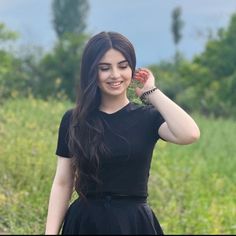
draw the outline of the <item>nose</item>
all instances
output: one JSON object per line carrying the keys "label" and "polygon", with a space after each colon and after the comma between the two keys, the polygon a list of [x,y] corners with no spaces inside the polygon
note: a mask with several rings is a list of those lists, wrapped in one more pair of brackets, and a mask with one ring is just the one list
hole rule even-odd
{"label": "nose", "polygon": [[111,78],[119,78],[120,76],[119,70],[117,68],[113,68],[111,71]]}

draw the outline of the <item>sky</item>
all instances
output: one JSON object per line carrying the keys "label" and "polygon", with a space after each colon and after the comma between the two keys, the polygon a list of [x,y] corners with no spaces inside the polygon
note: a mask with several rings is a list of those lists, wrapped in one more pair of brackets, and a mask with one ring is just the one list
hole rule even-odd
{"label": "sky", "polygon": [[[209,31],[216,33],[219,28],[228,26],[230,18],[236,11],[236,0],[133,0],[121,0],[117,1],[107,0],[88,0],[90,7],[87,20],[87,32],[93,35],[103,30],[110,31],[116,31],[125,35],[133,44],[136,50],[138,66],[142,66],[157,63],[164,60],[169,60],[173,58],[175,52],[175,48],[171,31],[171,13],[176,6],[181,7],[182,11],[182,19],[184,23],[182,34],[183,35],[178,47],[185,57],[190,60],[197,54],[201,53],[204,49]],[[56,36],[53,29],[52,22],[52,12],[51,8],[52,0],[0,0],[0,22],[4,23],[9,28],[20,33],[21,37],[19,43],[27,45],[35,45],[43,47],[46,50],[50,50],[56,41]]]}

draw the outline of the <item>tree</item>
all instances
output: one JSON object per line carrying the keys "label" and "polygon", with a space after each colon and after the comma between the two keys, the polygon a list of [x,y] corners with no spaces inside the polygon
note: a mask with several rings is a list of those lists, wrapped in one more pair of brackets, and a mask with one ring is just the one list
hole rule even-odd
{"label": "tree", "polygon": [[53,0],[52,4],[53,16],[53,25],[57,35],[58,39],[52,51],[45,55],[37,66],[29,64],[31,69],[35,72],[34,94],[38,97],[45,98],[51,97],[56,98],[68,98],[75,101],[76,91],[78,81],[81,57],[84,45],[88,38],[88,35],[84,31],[86,27],[86,18],[89,8],[88,0]]}
{"label": "tree", "polygon": [[20,70],[21,62],[20,60],[16,58],[14,54],[5,49],[6,44],[17,39],[18,35],[17,33],[10,30],[2,23],[0,23],[0,47],[1,45],[0,52],[0,100],[3,101],[3,99],[14,96],[19,93],[24,93],[25,82],[22,78],[22,74]]}
{"label": "tree", "polygon": [[73,101],[75,100],[76,96],[77,85],[79,77],[79,72],[82,53],[87,36],[85,35],[68,35],[68,39],[59,40],[55,46],[53,52],[49,53],[42,59],[38,68],[37,74],[39,78],[38,87],[36,91],[37,96],[44,98],[51,97],[58,98],[65,97],[70,99]]}
{"label": "tree", "polygon": [[79,35],[79,34],[83,33],[86,27],[86,18],[88,13],[89,7],[88,1],[86,0],[53,0],[52,6],[53,14],[53,25],[58,37],[61,38],[67,33],[74,33]]}
{"label": "tree", "polygon": [[184,25],[184,23],[181,18],[182,11],[180,7],[176,7],[172,12],[172,22],[171,29],[173,36],[174,43],[176,48],[175,57],[175,62],[176,62],[180,61],[177,59],[181,56],[180,55],[178,51],[177,47],[182,37],[182,36],[181,32]]}
{"label": "tree", "polygon": [[210,76],[206,77],[205,80],[206,80],[205,87],[202,88],[205,94],[203,97],[205,99],[205,103],[208,104],[208,110],[213,111],[214,114],[219,115],[226,115],[235,114],[236,112],[235,100],[236,88],[235,83],[236,85],[236,39],[236,14],[233,14],[231,18],[230,23],[227,29],[219,29],[217,37],[208,41],[204,52],[198,56],[194,57],[194,63],[196,63],[200,66],[203,67],[209,71]]}
{"label": "tree", "polygon": [[180,7],[176,7],[172,12],[172,25],[171,30],[172,28],[173,37],[175,45],[179,45],[178,44],[182,37],[181,31],[184,25],[184,23],[181,18],[182,11]]}
{"label": "tree", "polygon": [[3,23],[0,23],[0,43],[5,42],[10,40],[14,40],[17,39],[18,35],[16,32],[11,31],[8,29],[7,28]]}
{"label": "tree", "polygon": [[[209,38],[206,44],[204,51],[198,55],[196,55],[192,61],[182,60],[179,61],[177,66],[173,63],[168,62],[157,65],[153,65],[151,69],[154,73],[156,78],[161,77],[161,80],[157,82],[163,91],[185,109],[189,111],[196,111],[206,115],[213,115],[216,117],[236,117],[236,107],[235,103],[236,99],[236,13],[232,15],[229,26],[218,30],[218,34]],[[176,38],[176,43],[179,41]]]}

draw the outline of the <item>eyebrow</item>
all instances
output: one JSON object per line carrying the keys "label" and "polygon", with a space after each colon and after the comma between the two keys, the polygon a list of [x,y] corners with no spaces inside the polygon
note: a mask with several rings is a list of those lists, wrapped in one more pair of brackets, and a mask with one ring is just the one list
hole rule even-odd
{"label": "eyebrow", "polygon": [[[98,65],[111,65],[111,63],[101,62],[103,63],[99,63]],[[119,62],[116,64],[121,64],[127,62],[128,64],[128,61],[127,60],[123,60]]]}

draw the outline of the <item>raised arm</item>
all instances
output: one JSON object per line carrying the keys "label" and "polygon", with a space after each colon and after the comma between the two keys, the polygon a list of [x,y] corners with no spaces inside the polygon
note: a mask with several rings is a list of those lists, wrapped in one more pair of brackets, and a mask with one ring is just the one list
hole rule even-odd
{"label": "raised arm", "polygon": [[198,140],[200,136],[200,132],[198,127],[192,117],[188,114],[180,107],[170,99],[163,93],[158,89],[154,93],[150,94],[148,99],[153,106],[157,108],[157,110],[161,113],[164,118],[166,122],[161,125],[158,131],[160,137],[167,141],[178,144],[190,144]]}
{"label": "raised arm", "polygon": [[[194,142],[199,139],[200,135],[200,131],[197,125],[191,116],[173,101],[164,94],[158,87],[155,91],[147,95],[148,100],[161,114],[164,118],[166,122],[161,125],[158,131],[160,137],[169,142],[185,145],[183,144],[190,144]],[[151,71],[147,69],[143,69],[143,74],[145,79],[143,81],[143,88],[137,88],[136,92],[139,97],[145,92],[155,87],[155,79]],[[139,81],[142,76],[142,72],[135,76]]]}

